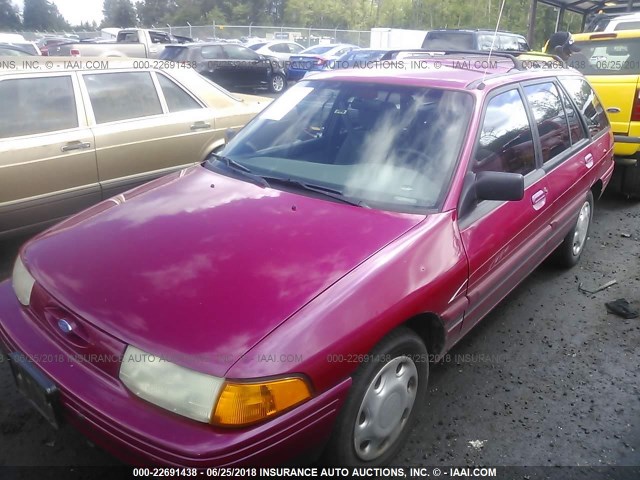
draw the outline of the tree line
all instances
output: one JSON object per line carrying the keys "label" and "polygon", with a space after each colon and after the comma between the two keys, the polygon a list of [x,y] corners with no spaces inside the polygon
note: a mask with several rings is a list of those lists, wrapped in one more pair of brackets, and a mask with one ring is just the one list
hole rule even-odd
{"label": "tree line", "polygon": [[[503,0],[479,0],[473,3],[462,0],[141,0],[133,2],[129,0],[103,0],[103,19],[99,27],[114,27],[182,25],[209,25],[214,22],[218,25],[265,25],[366,30],[378,26],[414,29],[453,28],[495,28]],[[50,0],[24,0],[24,11],[20,13],[10,0],[0,0],[0,30],[58,30],[72,28]],[[500,29],[523,33],[527,30],[530,0],[505,0],[501,16]],[[547,38],[554,31],[556,14],[553,8],[539,4],[537,19],[539,39]],[[577,14],[566,13],[563,28],[575,32],[580,30],[581,20]],[[82,24],[74,28],[79,29],[94,29],[99,25]]]}

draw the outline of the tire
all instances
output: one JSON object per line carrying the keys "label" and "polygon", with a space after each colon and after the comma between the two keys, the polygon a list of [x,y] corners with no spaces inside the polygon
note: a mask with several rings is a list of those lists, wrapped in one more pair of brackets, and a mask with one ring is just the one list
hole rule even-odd
{"label": "tire", "polygon": [[570,268],[577,264],[583,252],[588,236],[592,221],[593,215],[594,200],[592,192],[589,191],[580,209],[576,223],[566,236],[556,252],[556,261],[561,267]]}
{"label": "tire", "polygon": [[269,84],[269,88],[270,92],[275,93],[279,93],[283,92],[286,88],[287,82],[286,78],[280,73],[276,73],[272,75]]}
{"label": "tire", "polygon": [[427,389],[429,368],[427,350],[422,340],[412,331],[404,327],[400,327],[392,332],[379,343],[366,358],[370,360],[362,363],[353,375],[353,382],[348,396],[337,419],[332,436],[325,450],[323,461],[329,465],[352,466],[372,466],[389,465],[406,440],[417,418],[417,412],[423,404]]}

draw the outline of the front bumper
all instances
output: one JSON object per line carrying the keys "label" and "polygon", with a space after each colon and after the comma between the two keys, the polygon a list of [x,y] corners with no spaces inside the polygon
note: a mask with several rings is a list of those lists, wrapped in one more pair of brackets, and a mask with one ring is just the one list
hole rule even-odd
{"label": "front bumper", "polygon": [[60,391],[60,402],[64,418],[92,441],[126,463],[137,465],[162,465],[199,467],[239,465],[244,466],[259,466],[289,464],[301,458],[309,458],[323,447],[329,437],[338,412],[343,403],[351,383],[348,379],[280,417],[251,428],[232,430],[217,429],[167,412],[132,395],[120,381],[87,363],[81,363],[72,357],[64,361],[49,361],[69,355],[67,350],[39,328],[29,312],[20,305],[14,294],[9,281],[0,283],[0,348],[6,352],[20,352],[32,358],[36,366],[54,382]]}

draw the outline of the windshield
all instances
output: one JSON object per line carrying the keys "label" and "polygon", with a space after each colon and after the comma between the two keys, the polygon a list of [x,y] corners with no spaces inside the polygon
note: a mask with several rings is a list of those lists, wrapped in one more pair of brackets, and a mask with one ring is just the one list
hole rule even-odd
{"label": "windshield", "polygon": [[471,50],[475,49],[473,39],[473,34],[466,32],[441,32],[433,31],[427,33],[423,43],[422,48],[428,50]]}
{"label": "windshield", "polygon": [[249,45],[248,48],[252,50],[256,51],[266,45],[266,42],[262,42],[264,43],[257,43]]}
{"label": "windshield", "polygon": [[640,38],[618,38],[614,39],[594,41],[576,41],[575,43],[581,50],[570,55],[568,62],[569,66],[575,68],[585,75],[610,75],[637,74],[640,69]]}
{"label": "windshield", "polygon": [[414,213],[438,208],[447,187],[464,140],[473,104],[472,96],[463,92],[410,86],[328,80],[302,81],[282,95],[237,135],[224,150],[225,156],[260,176],[296,181],[337,192],[352,200],[373,208]]}

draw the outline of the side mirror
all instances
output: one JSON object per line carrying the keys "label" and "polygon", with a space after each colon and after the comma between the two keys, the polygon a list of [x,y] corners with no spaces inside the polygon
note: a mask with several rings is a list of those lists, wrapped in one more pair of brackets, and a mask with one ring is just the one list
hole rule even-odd
{"label": "side mirror", "polygon": [[521,174],[502,172],[487,171],[485,172],[479,172],[476,176],[475,185],[476,199],[481,200],[508,201],[518,201],[524,199],[524,178]]}
{"label": "side mirror", "polygon": [[225,131],[225,143],[227,143],[237,135],[238,131],[234,129],[230,128]]}

